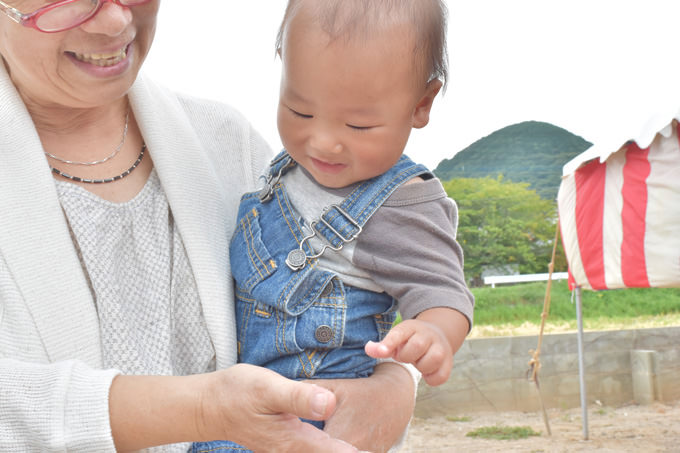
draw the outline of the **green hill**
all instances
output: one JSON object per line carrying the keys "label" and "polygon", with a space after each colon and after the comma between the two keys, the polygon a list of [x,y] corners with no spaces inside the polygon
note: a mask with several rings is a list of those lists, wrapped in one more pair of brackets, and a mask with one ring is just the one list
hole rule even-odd
{"label": "green hill", "polygon": [[563,165],[592,145],[586,140],[563,129],[548,123],[532,121],[528,121],[503,128],[477,141],[458,153],[452,159],[446,159],[439,163],[434,172],[443,182],[458,177],[476,178],[489,176],[495,178],[501,173],[505,179],[515,182],[527,182],[542,198],[554,200],[560,183]]}

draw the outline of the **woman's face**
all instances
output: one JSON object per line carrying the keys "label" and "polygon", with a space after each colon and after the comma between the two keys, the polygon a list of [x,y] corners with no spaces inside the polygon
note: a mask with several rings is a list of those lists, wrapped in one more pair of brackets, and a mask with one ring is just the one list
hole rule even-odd
{"label": "woman's face", "polygon": [[[160,0],[152,0],[146,4],[130,7],[123,7],[107,1],[93,18],[76,28],[59,33],[45,33],[17,24],[4,15],[0,15],[0,51],[13,82],[27,105],[49,107],[61,106],[75,108],[95,107],[119,98],[126,93],[136,78],[139,70],[150,48],[155,33],[156,21]],[[25,14],[53,2],[45,0],[13,0],[10,4]]]}

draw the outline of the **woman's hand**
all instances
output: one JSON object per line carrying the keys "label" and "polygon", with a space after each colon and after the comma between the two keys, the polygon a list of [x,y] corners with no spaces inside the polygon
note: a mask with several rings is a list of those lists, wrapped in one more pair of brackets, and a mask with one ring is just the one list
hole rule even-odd
{"label": "woman's hand", "polygon": [[377,366],[375,372],[371,377],[362,379],[319,380],[312,381],[333,391],[337,399],[337,406],[335,412],[326,422],[324,431],[334,438],[342,439],[362,450],[374,452],[385,452],[398,441],[407,428],[415,406],[415,391],[413,378],[402,365],[386,362]]}
{"label": "woman's hand", "polygon": [[316,420],[327,419],[336,408],[336,398],[332,392],[312,384],[292,381],[264,368],[240,364],[228,369],[208,374],[182,377],[162,376],[120,376],[114,379],[110,395],[110,414],[112,431],[117,450],[126,451],[170,443],[226,439],[234,441],[255,451],[299,452],[316,451],[339,453],[357,452],[351,445],[332,438],[329,434],[301,421],[298,417]]}

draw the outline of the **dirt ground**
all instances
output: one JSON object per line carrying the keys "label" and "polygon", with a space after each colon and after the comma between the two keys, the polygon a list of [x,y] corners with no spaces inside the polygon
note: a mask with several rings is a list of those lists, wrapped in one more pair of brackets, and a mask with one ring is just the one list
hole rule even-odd
{"label": "dirt ground", "polygon": [[[589,440],[584,440],[581,408],[565,409],[548,409],[548,415],[552,436],[548,435],[541,413],[501,412],[468,414],[469,421],[451,421],[444,417],[425,419],[414,418],[403,453],[430,452],[480,452],[484,453],[499,452],[559,453],[564,452],[641,452],[645,453],[668,452],[680,452],[680,400],[672,403],[655,403],[648,405],[629,405],[615,408],[596,405],[588,406],[588,424]],[[518,440],[489,440],[465,436],[469,432],[483,426],[528,426],[542,435]]]}

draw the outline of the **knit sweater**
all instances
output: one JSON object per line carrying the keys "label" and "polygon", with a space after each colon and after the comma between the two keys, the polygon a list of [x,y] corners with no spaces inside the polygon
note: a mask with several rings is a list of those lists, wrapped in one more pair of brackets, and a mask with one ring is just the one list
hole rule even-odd
{"label": "knit sweater", "polygon": [[[0,451],[115,451],[109,423],[108,394],[111,382],[119,371],[102,369],[102,340],[94,302],[70,235],[41,143],[30,116],[1,64],[0,66],[0,183],[0,287]],[[150,153],[184,244],[195,279],[209,335],[215,349],[217,368],[224,368],[236,362],[232,283],[229,277],[228,241],[232,234],[240,193],[257,188],[257,179],[270,154],[269,148],[240,114],[222,104],[177,95],[140,76],[129,93],[131,106]]]}

